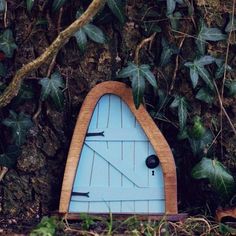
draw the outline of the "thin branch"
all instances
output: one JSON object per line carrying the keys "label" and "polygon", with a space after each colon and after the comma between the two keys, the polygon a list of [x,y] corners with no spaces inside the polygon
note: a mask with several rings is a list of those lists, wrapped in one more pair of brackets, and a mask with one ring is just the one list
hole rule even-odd
{"label": "thin branch", "polygon": [[7,0],[5,3],[4,16],[4,28],[7,28],[7,7],[8,9]]}
{"label": "thin branch", "polygon": [[137,47],[135,51],[135,56],[134,60],[135,64],[137,64],[138,66],[139,62],[139,53],[141,49],[142,48],[143,48],[145,44],[152,42],[156,34],[157,33],[153,33],[150,37],[146,38],[143,40],[141,42]]}
{"label": "thin branch", "polygon": [[5,106],[17,95],[21,85],[23,78],[34,70],[38,68],[43,64],[53,57],[60,49],[64,44],[68,42],[69,38],[74,35],[74,33],[90,21],[91,21],[94,16],[104,4],[105,0],[93,0],[93,1],[88,8],[82,15],[63,31],[62,31],[49,47],[46,49],[44,53],[33,61],[25,65],[19,70],[16,73],[10,84],[8,86],[0,96],[0,108]]}
{"label": "thin branch", "polygon": [[[228,59],[229,53],[230,43],[230,39],[232,34],[232,30],[230,30],[228,38],[226,53],[225,59],[225,63],[224,74],[222,83],[221,94],[221,98],[223,101],[224,91],[224,86],[227,74],[227,69]],[[231,27],[229,28],[233,28],[234,21],[235,11],[236,0],[233,1],[232,12],[232,16]]]}
{"label": "thin branch", "polygon": [[[176,58],[175,69],[172,77],[172,81],[170,87],[169,94],[170,94],[174,87],[175,82],[177,73],[179,66],[179,54],[177,54]],[[180,42],[179,47],[178,46],[179,50],[181,50],[182,47],[186,37],[185,35]]]}
{"label": "thin branch", "polygon": [[215,87],[217,94],[217,95],[220,105],[222,111],[226,117],[235,135],[236,135],[236,130],[228,114],[223,105],[223,101],[222,101],[220,93],[216,84],[214,80],[213,79],[213,83]]}

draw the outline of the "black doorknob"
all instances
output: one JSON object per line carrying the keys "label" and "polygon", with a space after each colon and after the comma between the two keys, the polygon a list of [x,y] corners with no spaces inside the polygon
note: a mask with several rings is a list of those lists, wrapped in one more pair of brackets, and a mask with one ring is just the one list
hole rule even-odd
{"label": "black doorknob", "polygon": [[157,156],[155,155],[151,155],[147,157],[146,160],[146,166],[151,169],[152,169],[156,168],[159,164],[159,160]]}

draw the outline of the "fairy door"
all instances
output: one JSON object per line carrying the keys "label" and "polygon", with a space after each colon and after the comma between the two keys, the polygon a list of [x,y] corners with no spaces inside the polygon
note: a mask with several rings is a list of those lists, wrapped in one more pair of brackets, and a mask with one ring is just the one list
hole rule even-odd
{"label": "fairy door", "polygon": [[96,105],[87,131],[77,168],[69,205],[69,213],[75,213],[83,212],[90,213],[109,213],[152,214],[165,213],[165,203],[164,184],[162,168],[151,144],[140,125],[137,121],[127,105],[120,97],[112,94],[105,94],[100,99]]}

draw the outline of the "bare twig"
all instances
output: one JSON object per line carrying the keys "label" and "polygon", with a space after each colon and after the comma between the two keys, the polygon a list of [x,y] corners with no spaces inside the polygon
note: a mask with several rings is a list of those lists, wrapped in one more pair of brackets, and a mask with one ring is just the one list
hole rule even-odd
{"label": "bare twig", "polygon": [[150,37],[146,38],[143,40],[141,42],[137,47],[135,51],[135,56],[134,60],[135,64],[137,64],[138,66],[139,62],[139,53],[141,49],[142,48],[143,48],[145,44],[150,43],[152,42],[155,37],[156,33],[153,33]]}
{"label": "bare twig", "polygon": [[[225,61],[225,65],[223,78],[221,90],[221,94],[220,94],[216,85],[215,83],[215,86],[217,90],[218,99],[219,99],[221,105],[220,120],[220,126],[222,131],[223,125],[223,113],[225,113],[227,114],[225,114],[227,118],[230,122],[230,124],[235,134],[236,134],[236,133],[235,129],[223,106],[224,94],[224,85],[226,80],[227,72],[227,68],[229,52],[230,44],[230,40],[232,33],[232,31],[230,31],[228,37],[227,47],[226,52]],[[232,16],[231,27],[233,26],[235,11],[235,6],[236,0],[233,0],[232,11]],[[223,147],[221,144],[221,156],[223,156]],[[221,132],[221,142],[222,144],[223,136],[223,132]]]}
{"label": "bare twig", "polygon": [[7,1],[5,1],[5,5],[4,14],[4,28],[7,28],[7,7],[8,9]]}
{"label": "bare twig", "polygon": [[93,0],[93,1],[89,6],[87,10],[81,15],[81,17],[76,20],[69,26],[63,31],[62,31],[49,47],[46,49],[44,53],[33,61],[25,65],[23,65],[21,69],[17,71],[12,81],[0,96],[0,108],[5,106],[17,95],[21,85],[21,82],[25,76],[32,72],[34,70],[38,68],[43,64],[46,62],[56,54],[64,45],[69,39],[77,31],[91,20],[96,13],[97,13],[104,3],[106,1],[102,0]]}
{"label": "bare twig", "polygon": [[[177,54],[176,58],[175,69],[172,77],[172,81],[170,87],[169,94],[170,94],[174,87],[175,82],[177,73],[179,66],[179,54]],[[184,34],[184,36],[180,42],[178,49],[179,48],[180,51],[182,47],[186,37]]]}
{"label": "bare twig", "polygon": [[8,168],[6,167],[2,167],[1,171],[0,172],[0,182],[1,182],[8,170]]}
{"label": "bare twig", "polygon": [[214,80],[213,79],[213,83],[215,87],[217,94],[217,95],[220,105],[222,111],[226,117],[235,135],[236,135],[236,130],[228,114],[223,105],[223,103],[220,93],[216,84]]}

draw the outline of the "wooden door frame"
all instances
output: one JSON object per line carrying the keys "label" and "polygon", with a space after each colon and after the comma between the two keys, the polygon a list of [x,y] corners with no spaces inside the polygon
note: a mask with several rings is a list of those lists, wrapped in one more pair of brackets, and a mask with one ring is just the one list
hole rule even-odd
{"label": "wooden door frame", "polygon": [[158,157],[163,170],[164,180],[165,204],[165,214],[169,215],[178,214],[177,203],[177,187],[176,168],[173,156],[170,148],[166,140],[142,104],[137,111],[133,102],[132,92],[130,88],[123,83],[114,81],[107,81],[109,82],[104,82],[97,85],[89,92],[84,101],[79,114],[74,131],[68,155],[64,176],[61,193],[59,211],[61,213],[68,213],[72,189],[75,176],[81,152],[92,115],[96,105],[101,97],[106,94],[113,94],[119,96],[128,106],[143,129],[154,149]]}

